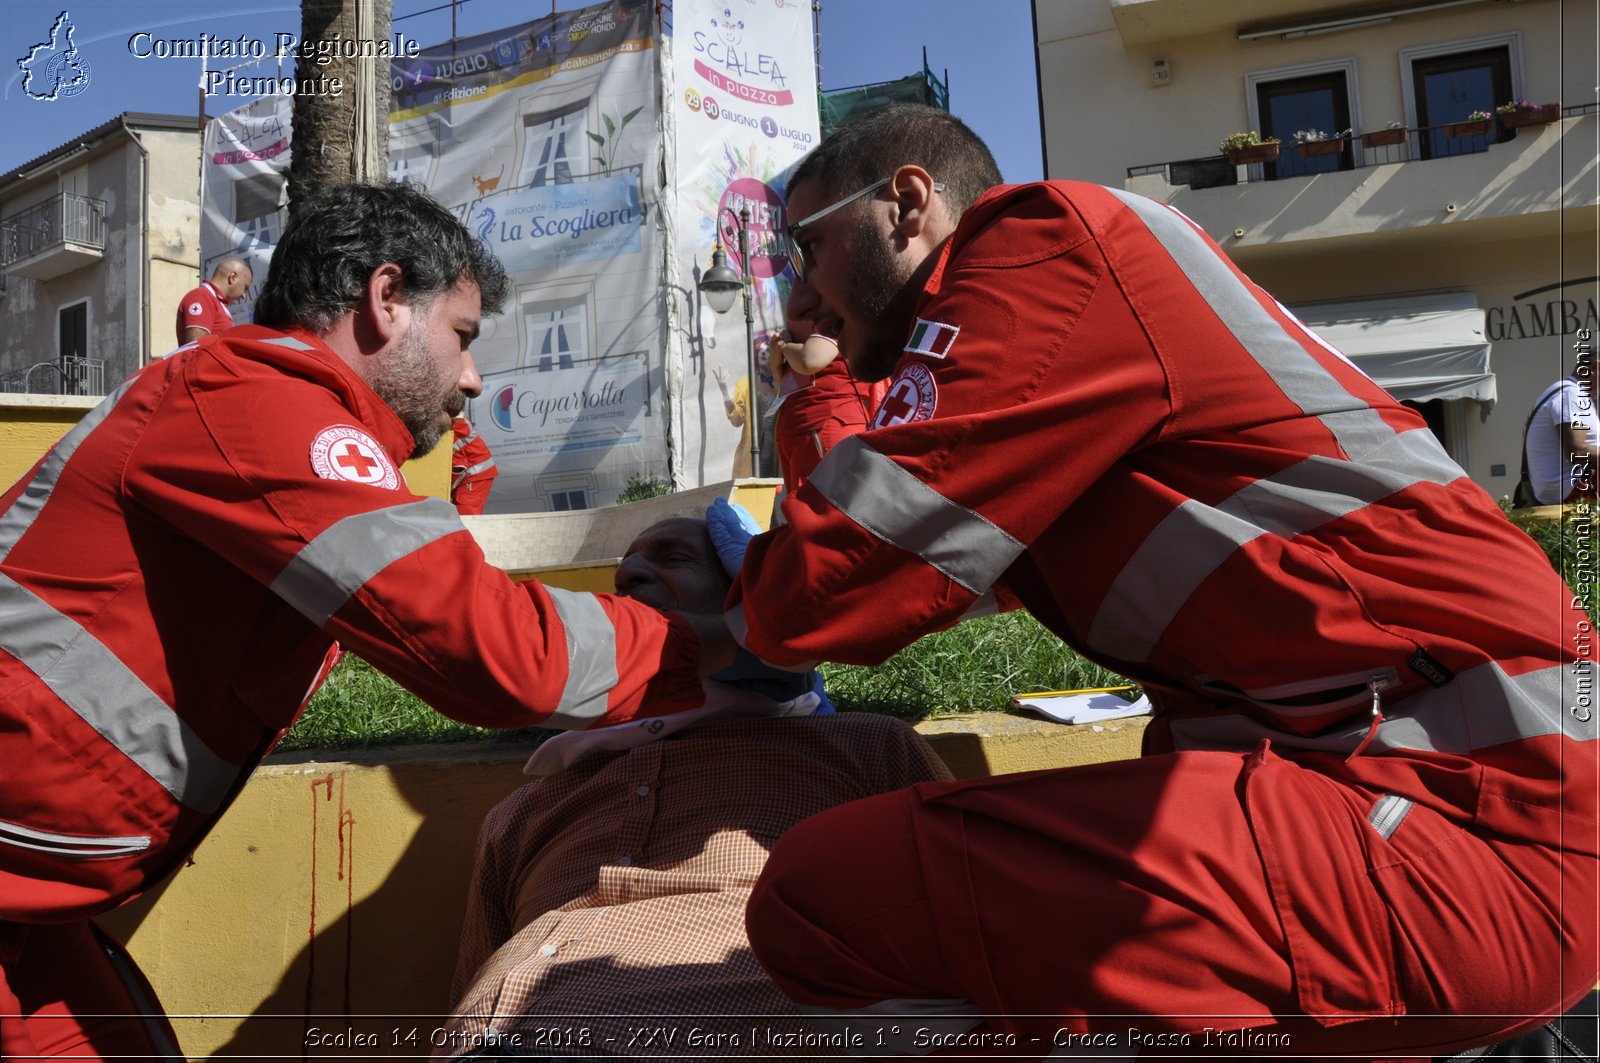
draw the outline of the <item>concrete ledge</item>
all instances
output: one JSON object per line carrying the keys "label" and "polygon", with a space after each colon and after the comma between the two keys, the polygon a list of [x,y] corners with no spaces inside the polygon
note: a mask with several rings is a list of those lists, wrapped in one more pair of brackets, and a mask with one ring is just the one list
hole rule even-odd
{"label": "concrete ledge", "polygon": [[35,411],[39,410],[70,411],[66,415],[75,423],[83,414],[103,401],[104,396],[89,396],[19,393],[0,393],[0,417],[13,411]]}
{"label": "concrete ledge", "polygon": [[572,590],[612,590],[611,572],[629,544],[645,527],[671,516],[701,516],[714,499],[721,495],[746,507],[763,528],[767,527],[779,479],[743,479],[718,483],[612,507],[547,513],[464,516],[463,521],[491,564],[507,571],[515,580],[536,576],[543,582]]}
{"label": "concrete ledge", "polygon": [[1054,768],[1072,767],[1138,757],[1149,716],[1127,718],[1102,724],[1066,725],[1028,716],[1003,713],[979,713],[924,721],[916,726],[959,779]]}
{"label": "concrete ledge", "polygon": [[1514,523],[1559,523],[1583,515],[1589,515],[1595,513],[1595,503],[1587,501],[1571,503],[1561,503],[1513,509],[1509,515]]}
{"label": "concrete ledge", "polygon": [[[331,755],[305,752],[274,756],[260,768],[191,861],[159,888],[102,920],[124,942],[151,979],[190,1057],[217,1054],[296,1058],[426,1054],[426,1040],[445,1011],[479,824],[491,806],[526,781],[520,770],[532,747],[505,742],[388,748]],[[942,718],[918,726],[958,777],[1084,764],[1135,756],[1146,717],[1078,727],[995,713]],[[330,1040],[307,1041],[313,1027]]]}

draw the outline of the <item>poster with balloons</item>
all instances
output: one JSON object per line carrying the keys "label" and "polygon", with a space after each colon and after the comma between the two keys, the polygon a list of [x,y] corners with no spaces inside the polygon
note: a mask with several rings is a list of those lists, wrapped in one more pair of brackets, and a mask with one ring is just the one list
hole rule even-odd
{"label": "poster with balloons", "polygon": [[787,174],[820,138],[811,5],[797,0],[675,0],[673,11],[668,105],[675,149],[676,181],[671,332],[683,356],[672,364],[668,382],[675,429],[674,471],[681,482],[708,483],[750,473],[750,353],[742,304],[717,315],[697,287],[719,246],[729,267],[751,283],[756,399],[766,431],[757,437],[763,467],[755,472],[773,475],[769,412],[774,390],[764,345],[784,327],[783,308],[793,275],[781,239],[787,216],[782,192]]}

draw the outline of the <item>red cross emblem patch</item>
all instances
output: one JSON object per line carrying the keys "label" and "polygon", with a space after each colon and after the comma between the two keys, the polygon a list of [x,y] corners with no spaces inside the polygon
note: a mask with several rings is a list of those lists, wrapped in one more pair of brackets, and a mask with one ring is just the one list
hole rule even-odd
{"label": "red cross emblem patch", "polygon": [[337,425],[322,430],[312,441],[310,455],[312,468],[319,477],[370,485],[393,490],[399,483],[399,473],[379,444],[360,429],[346,425]]}
{"label": "red cross emblem patch", "polygon": [[202,312],[202,305],[198,302],[189,303],[187,313],[192,316],[199,316]]}
{"label": "red cross emblem patch", "polygon": [[935,412],[937,401],[937,387],[930,371],[921,363],[912,362],[906,365],[896,376],[880,405],[871,427],[877,429],[930,418]]}

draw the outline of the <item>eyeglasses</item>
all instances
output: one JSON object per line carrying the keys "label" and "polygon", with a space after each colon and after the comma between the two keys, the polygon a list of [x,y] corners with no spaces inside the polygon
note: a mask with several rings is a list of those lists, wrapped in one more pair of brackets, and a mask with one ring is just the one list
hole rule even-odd
{"label": "eyeglasses", "polygon": [[[797,238],[797,232],[857,200],[875,193],[889,184],[892,178],[886,177],[823,208],[788,226],[784,231],[785,250],[798,280],[804,280],[812,268]],[[944,183],[935,182],[932,187],[935,192],[944,193],[945,187]]]}

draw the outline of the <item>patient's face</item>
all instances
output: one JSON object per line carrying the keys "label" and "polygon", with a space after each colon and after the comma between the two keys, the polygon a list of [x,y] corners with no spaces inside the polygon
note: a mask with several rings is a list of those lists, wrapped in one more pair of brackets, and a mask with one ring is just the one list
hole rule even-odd
{"label": "patient's face", "polygon": [[700,613],[720,613],[730,584],[711,543],[704,522],[690,518],[670,518],[650,526],[630,544],[615,573],[616,593],[658,608]]}

